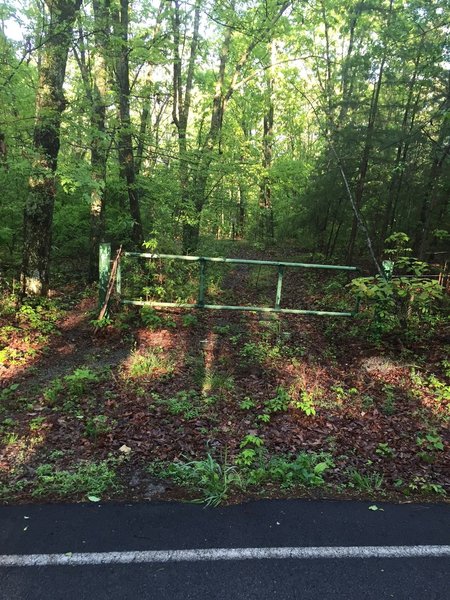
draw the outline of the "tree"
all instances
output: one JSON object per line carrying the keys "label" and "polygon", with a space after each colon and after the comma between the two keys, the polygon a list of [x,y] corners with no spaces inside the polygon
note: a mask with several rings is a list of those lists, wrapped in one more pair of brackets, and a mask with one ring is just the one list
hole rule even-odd
{"label": "tree", "polygon": [[73,26],[76,14],[80,7],[82,0],[46,0],[45,5],[48,17],[46,42],[42,52],[39,68],[39,77],[36,101],[36,120],[34,129],[33,146],[35,155],[33,161],[33,171],[29,180],[29,190],[24,213],[24,239],[21,281],[23,294],[45,295],[48,293],[52,227],[53,214],[56,189],[55,175],[60,144],[60,132],[61,116],[65,106],[63,87],[69,48],[71,43]]}

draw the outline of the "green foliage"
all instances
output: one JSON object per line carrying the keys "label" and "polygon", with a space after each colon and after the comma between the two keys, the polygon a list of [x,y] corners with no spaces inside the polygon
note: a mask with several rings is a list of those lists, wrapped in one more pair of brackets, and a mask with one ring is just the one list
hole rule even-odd
{"label": "green foliage", "polygon": [[147,328],[153,330],[163,328],[176,327],[176,323],[171,318],[162,316],[158,311],[153,308],[146,306],[141,308],[140,314],[142,321]]}
{"label": "green foliage", "polygon": [[183,326],[188,327],[193,327],[197,325],[198,324],[198,320],[196,316],[191,314],[187,314],[182,316],[182,322]]}
{"label": "green foliage", "polygon": [[162,348],[157,347],[155,348],[147,348],[144,353],[137,352],[133,352],[130,358],[129,365],[129,373],[132,378],[142,379],[155,377],[156,376],[166,376],[172,374],[175,367],[175,363],[171,356],[166,354]]}
{"label": "green foliage", "polygon": [[428,264],[406,255],[412,250],[404,246],[410,240],[406,234],[396,234],[385,240],[395,246],[385,252],[395,260],[395,269],[400,274],[385,278],[378,276],[374,278],[356,278],[349,284],[351,290],[357,299],[366,303],[370,316],[370,325],[372,333],[377,337],[393,331],[403,333],[417,325],[417,317],[431,314],[433,310],[443,298],[443,289],[436,280],[428,280],[423,278],[424,273],[428,270]]}
{"label": "green foliage", "polygon": [[292,404],[295,408],[300,409],[305,415],[309,416],[313,416],[317,413],[314,404],[314,395],[304,390],[300,393],[300,397],[293,401]]}
{"label": "green foliage", "polygon": [[433,431],[425,434],[421,434],[417,436],[417,444],[420,449],[422,449],[418,452],[418,456],[425,462],[432,463],[436,460],[436,453],[444,451],[444,444],[442,438],[437,432]]}
{"label": "green foliage", "polygon": [[112,490],[116,487],[116,474],[114,468],[114,461],[109,460],[96,463],[90,462],[80,463],[75,470],[57,470],[54,465],[48,464],[40,465],[36,470],[36,479],[35,486],[32,493],[36,497],[52,497],[61,499],[91,495],[100,496],[105,493]]}
{"label": "green foliage", "polygon": [[251,398],[247,396],[239,403],[239,407],[243,410],[251,410],[251,409],[256,407],[256,405],[255,401]]}
{"label": "green foliage", "polygon": [[248,467],[254,464],[257,461],[261,463],[264,452],[264,440],[258,436],[253,434],[247,434],[240,444],[241,451],[235,460],[236,465],[243,467]]}
{"label": "green foliage", "polygon": [[368,473],[361,473],[355,469],[349,469],[349,486],[360,490],[365,492],[370,493],[376,492],[381,490],[383,485],[384,479],[383,475],[376,472]]}
{"label": "green foliage", "polygon": [[281,457],[272,458],[267,467],[270,479],[279,482],[282,487],[290,487],[300,485],[315,487],[325,484],[324,473],[335,465],[331,456],[325,453],[301,453],[292,460]]}
{"label": "green foliage", "polygon": [[282,412],[287,410],[289,406],[291,401],[291,397],[287,391],[283,387],[279,386],[276,391],[277,392],[275,397],[265,402],[265,408],[268,413]]}
{"label": "green foliage", "polygon": [[[170,478],[179,483],[201,493],[201,497],[195,501],[204,503],[208,506],[217,506],[225,500],[226,500],[231,489],[240,484],[240,479],[235,466],[227,464],[226,455],[223,463],[216,461],[209,452],[205,459],[192,461],[184,463],[178,462],[171,463],[165,468],[156,470],[157,475],[164,478]],[[155,473],[153,468],[150,472]]]}
{"label": "green foliage", "polygon": [[393,448],[391,448],[387,442],[380,442],[375,450],[375,453],[381,457],[385,458],[390,459],[394,458],[395,454],[395,452]]}
{"label": "green foliage", "polygon": [[89,393],[92,387],[101,381],[101,376],[87,367],[83,367],[74,370],[72,374],[53,380],[46,388],[43,392],[43,396],[46,403],[55,409],[59,408],[67,412],[72,411],[77,405],[81,399]]}
{"label": "green foliage", "polygon": [[197,418],[202,413],[202,408],[199,402],[199,395],[193,390],[189,390],[187,391],[180,391],[175,396],[165,399],[163,399],[158,396],[153,396],[157,403],[167,406],[167,409],[170,414],[177,416],[182,416],[184,420],[189,420]]}
{"label": "green foliage", "polygon": [[105,435],[111,432],[112,428],[112,423],[110,418],[106,415],[100,415],[89,416],[86,421],[85,426],[85,433],[87,437],[95,441],[100,437]]}

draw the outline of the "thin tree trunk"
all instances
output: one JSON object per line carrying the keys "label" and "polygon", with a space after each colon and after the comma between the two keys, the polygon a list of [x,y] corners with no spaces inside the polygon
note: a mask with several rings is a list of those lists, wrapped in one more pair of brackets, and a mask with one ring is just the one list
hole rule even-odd
{"label": "thin tree trunk", "polygon": [[120,47],[115,66],[115,72],[119,104],[119,112],[120,126],[118,147],[120,174],[126,185],[130,215],[133,221],[131,239],[135,248],[140,249],[143,241],[143,234],[138,189],[137,190],[132,134],[132,129],[130,113],[129,51],[128,39],[129,19],[129,0],[120,0],[120,11],[114,13],[114,21],[115,32],[120,42]]}
{"label": "thin tree trunk", "polygon": [[272,40],[269,44],[270,60],[269,68],[264,72],[267,74],[266,81],[266,108],[263,120],[263,158],[262,162],[263,172],[263,176],[260,184],[259,207],[260,205],[261,237],[263,242],[271,243],[274,239],[274,219],[271,192],[271,188],[269,171],[272,165],[273,145],[274,110],[273,91],[274,83],[272,66],[275,61],[275,46]]}
{"label": "thin tree trunk", "polygon": [[47,295],[49,287],[50,261],[53,216],[56,191],[55,175],[60,144],[60,129],[62,113],[65,107],[65,100],[63,90],[68,53],[72,37],[73,26],[76,15],[82,0],[45,0],[50,15],[47,40],[42,52],[36,101],[36,120],[34,129],[33,144],[36,157],[33,166],[33,172],[29,180],[29,189],[24,211],[24,237],[21,282],[23,294]]}

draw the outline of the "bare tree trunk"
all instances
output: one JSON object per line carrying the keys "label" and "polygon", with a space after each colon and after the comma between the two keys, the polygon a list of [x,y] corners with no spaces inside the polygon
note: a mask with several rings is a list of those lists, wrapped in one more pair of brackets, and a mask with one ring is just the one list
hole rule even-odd
{"label": "bare tree trunk", "polygon": [[105,138],[107,71],[105,56],[109,40],[109,0],[93,0],[94,20],[94,36],[95,56],[91,61],[87,61],[81,20],[79,27],[79,51],[74,47],[74,52],[80,71],[87,99],[90,106],[90,135],[92,187],[90,209],[90,227],[88,281],[92,283],[98,278],[98,253],[99,243],[104,239],[105,219],[105,205],[104,192],[106,180],[106,173],[108,149]]}
{"label": "bare tree trunk", "polygon": [[264,72],[267,74],[266,81],[266,108],[263,120],[263,158],[262,162],[263,172],[263,176],[260,185],[259,203],[260,209],[260,228],[262,241],[270,243],[274,241],[274,219],[271,192],[271,187],[269,171],[272,165],[273,145],[274,109],[273,92],[274,82],[272,65],[276,62],[275,53],[275,46],[273,40],[269,44],[270,61],[269,68]]}
{"label": "bare tree trunk", "polygon": [[140,250],[143,240],[143,234],[138,189],[137,189],[130,112],[129,52],[128,38],[129,20],[129,0],[120,0],[120,11],[114,13],[114,26],[115,32],[120,42],[120,49],[115,64],[115,72],[119,103],[119,117],[120,121],[119,142],[119,164],[121,176],[125,180],[128,197],[130,215],[133,221],[131,237],[134,247]]}
{"label": "bare tree trunk", "polygon": [[21,280],[23,294],[47,295],[49,287],[49,277],[52,227],[56,186],[55,177],[60,141],[60,131],[61,117],[65,107],[65,100],[63,90],[68,53],[72,37],[73,26],[76,15],[82,0],[46,0],[46,5],[50,15],[47,40],[42,53],[36,101],[36,118],[34,130],[33,143],[36,156],[33,166],[33,172],[29,180],[29,190],[24,211],[24,241]]}

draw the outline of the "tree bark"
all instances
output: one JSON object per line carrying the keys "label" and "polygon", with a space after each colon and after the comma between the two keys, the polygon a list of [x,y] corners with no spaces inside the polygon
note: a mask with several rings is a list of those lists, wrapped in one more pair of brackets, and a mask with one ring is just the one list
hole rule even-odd
{"label": "tree bark", "polygon": [[44,296],[48,294],[49,285],[52,226],[56,188],[55,176],[60,142],[60,128],[62,113],[65,107],[65,100],[63,90],[68,53],[72,37],[73,26],[76,14],[81,4],[81,0],[46,0],[46,5],[50,15],[47,40],[42,52],[39,74],[35,113],[36,117],[33,140],[35,156],[32,173],[29,180],[29,189],[24,211],[24,237],[21,281],[23,294],[40,295]]}
{"label": "tree bark", "polygon": [[115,63],[115,73],[119,104],[119,114],[120,126],[118,146],[120,177],[125,181],[129,204],[129,209],[132,222],[131,240],[136,249],[140,249],[143,242],[143,233],[138,190],[136,183],[136,177],[130,111],[129,51],[128,37],[129,23],[129,0],[120,0],[120,11],[114,11],[114,27],[117,38],[120,42],[120,48]]}

